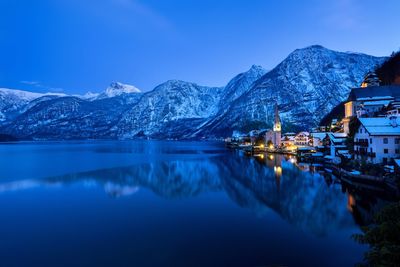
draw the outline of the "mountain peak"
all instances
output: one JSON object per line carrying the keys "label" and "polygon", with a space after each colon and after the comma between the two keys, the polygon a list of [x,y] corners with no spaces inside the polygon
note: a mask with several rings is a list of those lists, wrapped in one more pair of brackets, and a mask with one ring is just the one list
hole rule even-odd
{"label": "mountain peak", "polygon": [[316,45],[311,45],[304,48],[302,49],[320,49],[324,50],[328,49],[326,48],[325,47],[321,45],[315,44]]}
{"label": "mountain peak", "polygon": [[256,64],[252,65],[250,69],[248,70],[251,71],[255,71],[259,72],[260,71],[265,72],[265,70],[262,66],[258,65],[254,65]]}
{"label": "mountain peak", "polygon": [[118,82],[112,82],[109,87],[105,90],[105,94],[109,97],[113,97],[118,96],[125,93],[139,93],[141,92],[139,89],[132,85],[125,84]]}

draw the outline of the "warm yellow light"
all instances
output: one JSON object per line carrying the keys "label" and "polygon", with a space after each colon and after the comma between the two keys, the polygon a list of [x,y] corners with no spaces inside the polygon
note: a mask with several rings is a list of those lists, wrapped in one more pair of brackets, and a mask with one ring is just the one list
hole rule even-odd
{"label": "warm yellow light", "polygon": [[274,147],[273,144],[270,144],[269,147],[271,149],[275,148]]}
{"label": "warm yellow light", "polygon": [[265,147],[264,144],[261,144],[260,147],[261,148],[263,149]]}
{"label": "warm yellow light", "polygon": [[264,154],[261,154],[260,157],[262,159],[264,159]]}
{"label": "warm yellow light", "polygon": [[274,171],[276,175],[281,176],[282,174],[282,168],[279,166],[274,166]]}
{"label": "warm yellow light", "polygon": [[274,159],[274,156],[273,155],[269,155],[269,159],[272,160]]}

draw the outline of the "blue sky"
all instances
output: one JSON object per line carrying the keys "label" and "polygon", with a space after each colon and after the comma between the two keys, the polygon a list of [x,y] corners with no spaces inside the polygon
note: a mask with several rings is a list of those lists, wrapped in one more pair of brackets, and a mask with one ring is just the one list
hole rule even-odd
{"label": "blue sky", "polygon": [[166,80],[173,79],[192,81],[203,85],[222,86],[235,75],[248,69],[253,64],[261,65],[267,69],[271,69],[295,49],[317,44],[336,50],[361,52],[379,56],[387,55],[400,48],[400,36],[397,29],[400,0],[308,0],[302,1],[240,0],[75,0],[0,0],[0,87],[16,88],[40,92],[49,91],[72,93],[96,92],[104,90],[112,80],[132,84],[144,91],[148,91]]}

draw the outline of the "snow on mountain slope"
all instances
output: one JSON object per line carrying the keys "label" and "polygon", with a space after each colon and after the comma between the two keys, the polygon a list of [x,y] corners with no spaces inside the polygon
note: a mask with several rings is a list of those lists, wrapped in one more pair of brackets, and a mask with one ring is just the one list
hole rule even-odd
{"label": "snow on mountain slope", "polygon": [[[174,80],[163,83],[151,91],[143,94],[137,88],[119,83],[114,83],[101,94],[93,97],[64,97],[53,99],[40,98],[28,106],[25,99],[24,104],[27,108],[8,125],[3,127],[0,131],[24,138],[80,139],[91,138],[132,138],[142,136],[157,138],[183,138],[222,137],[230,135],[233,130],[247,131],[253,129],[271,127],[273,119],[273,106],[278,103],[284,130],[300,130],[312,127],[335,106],[346,98],[351,88],[359,85],[365,74],[385,59],[357,53],[346,53],[333,51],[320,46],[310,46],[293,52],[275,68],[268,72],[257,66],[253,66],[250,70],[236,76],[225,87],[213,87],[201,86],[193,83]],[[0,106],[0,117],[8,114]],[[15,110],[22,110],[17,104]]]}
{"label": "snow on mountain slope", "polygon": [[228,83],[223,90],[221,98],[218,112],[215,116],[211,117],[201,125],[193,132],[187,137],[193,138],[197,136],[213,136],[213,128],[215,123],[217,123],[220,118],[224,116],[229,109],[231,103],[250,90],[255,82],[263,76],[267,72],[260,66],[254,65],[247,71],[239,74],[232,79]]}
{"label": "snow on mountain slope", "polygon": [[48,139],[57,140],[80,139],[89,139],[110,138],[106,134],[119,120],[122,114],[133,107],[140,98],[142,94],[136,94],[132,95],[128,94],[110,98],[89,101],[81,98],[71,96],[49,99],[34,103],[35,100],[28,105],[30,108],[20,115],[9,125],[0,130],[0,132],[6,133],[24,139]]}
{"label": "snow on mountain slope", "polygon": [[365,74],[385,59],[357,53],[345,53],[333,51],[320,46],[311,46],[306,48],[296,50],[275,68],[259,79],[249,91],[231,103],[228,111],[212,125],[212,132],[226,135],[234,129],[246,131],[253,128],[264,128],[272,126],[274,104],[278,103],[284,130],[301,130],[316,126],[320,119],[341,101],[345,100],[351,88],[359,86]]}
{"label": "snow on mountain slope", "polygon": [[10,120],[19,114],[20,110],[30,102],[36,99],[40,98],[44,96],[51,96],[58,97],[65,96],[65,94],[55,93],[37,93],[20,90],[10,89],[4,88],[0,88],[0,122]]}
{"label": "snow on mountain slope", "polygon": [[177,136],[187,128],[191,129],[196,126],[191,124],[193,121],[200,122],[214,115],[218,112],[218,106],[223,88],[219,88],[200,86],[196,84],[177,80],[171,80],[157,86],[154,90],[144,94],[140,101],[129,111],[123,115],[120,122],[113,128],[113,134],[119,137],[128,138],[141,134],[149,136],[166,137],[164,133],[168,132],[168,128],[185,121],[187,122],[180,125],[177,130],[178,132]]}
{"label": "snow on mountain slope", "polygon": [[118,96],[122,94],[138,93],[142,92],[139,89],[132,85],[129,85],[118,82],[112,82],[108,88],[101,94],[97,97],[99,98],[112,97]]}

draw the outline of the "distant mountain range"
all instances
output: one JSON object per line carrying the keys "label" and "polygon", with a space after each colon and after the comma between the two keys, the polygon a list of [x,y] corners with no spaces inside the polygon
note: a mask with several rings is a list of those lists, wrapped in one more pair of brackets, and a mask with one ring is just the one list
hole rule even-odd
{"label": "distant mountain range", "polygon": [[245,131],[272,127],[273,109],[276,102],[280,111],[284,131],[304,130],[314,126],[334,107],[346,98],[351,88],[359,86],[365,74],[383,62],[385,58],[356,53],[332,51],[321,46],[310,46],[293,52],[275,68],[268,72],[259,66],[253,66],[247,71],[236,76],[223,87],[213,87],[201,86],[193,83],[175,80],[168,81],[145,93],[133,86],[114,82],[102,93],[89,93],[83,96],[47,93],[41,94],[9,89],[0,89],[0,134],[7,134],[22,139],[53,139],[57,140],[74,139],[125,139],[143,137],[166,139],[186,139],[215,138],[229,136],[233,130]]}

